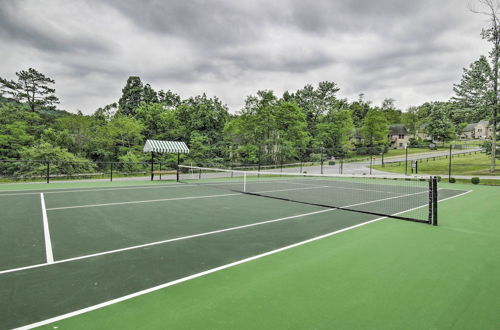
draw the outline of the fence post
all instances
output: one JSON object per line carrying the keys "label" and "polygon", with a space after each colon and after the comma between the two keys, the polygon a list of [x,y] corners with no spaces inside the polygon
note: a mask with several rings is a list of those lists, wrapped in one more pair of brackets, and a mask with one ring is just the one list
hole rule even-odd
{"label": "fence post", "polygon": [[383,169],[385,167],[384,160],[384,153],[382,150],[381,157],[381,163]]}
{"label": "fence post", "polygon": [[261,147],[259,144],[258,159],[258,177],[260,177],[261,160]]}
{"label": "fence post", "polygon": [[370,176],[372,173],[372,167],[373,157],[370,152],[370,159],[369,172]]}
{"label": "fence post", "polygon": [[405,150],[405,175],[408,175],[408,148],[406,145]]}
{"label": "fence post", "polygon": [[449,153],[449,158],[448,179],[449,183],[451,181],[452,159],[452,144],[450,144]]}
{"label": "fence post", "polygon": [[321,147],[321,174],[323,174],[323,147]]}
{"label": "fence post", "polygon": [[50,181],[50,162],[51,161],[47,160],[46,169],[46,183],[48,184]]}
{"label": "fence post", "polygon": [[113,162],[111,162],[110,165],[110,180],[112,183],[113,179]]}
{"label": "fence post", "polygon": [[340,174],[343,174],[343,163],[344,159],[342,156],[341,160],[340,169]]}
{"label": "fence post", "polygon": [[159,162],[159,180],[162,180],[162,172],[161,174],[162,168],[162,164],[160,160]]}

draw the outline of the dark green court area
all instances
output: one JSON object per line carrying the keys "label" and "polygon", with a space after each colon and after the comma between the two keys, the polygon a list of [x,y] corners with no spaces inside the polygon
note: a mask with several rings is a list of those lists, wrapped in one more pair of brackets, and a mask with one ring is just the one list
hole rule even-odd
{"label": "dark green court area", "polygon": [[[0,328],[12,328],[31,324],[89,307],[156,286],[320,236],[375,220],[378,216],[246,194],[214,185],[139,182],[134,184],[61,184],[57,186],[27,185],[13,185],[0,188],[0,263]],[[364,205],[367,209],[414,216],[425,216],[427,201],[425,185],[405,189],[391,183],[368,186],[358,183],[335,183],[327,181],[310,181],[293,182],[270,180],[262,184],[249,182],[252,191],[291,198],[301,194],[306,201],[334,202],[338,206],[355,208]],[[451,198],[467,199],[466,190],[448,187],[439,188],[439,200]],[[433,227],[389,218],[385,221],[399,225]]]}

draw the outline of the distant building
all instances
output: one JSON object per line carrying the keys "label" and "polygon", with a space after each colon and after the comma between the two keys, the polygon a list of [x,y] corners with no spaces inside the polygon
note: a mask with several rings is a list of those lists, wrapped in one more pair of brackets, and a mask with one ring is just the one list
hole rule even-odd
{"label": "distant building", "polygon": [[480,139],[482,140],[490,138],[492,134],[492,128],[487,120],[482,120],[477,123],[468,124],[462,131],[461,136],[461,138],[466,139]]}
{"label": "distant building", "polygon": [[403,149],[407,147],[409,143],[409,132],[405,126],[401,124],[396,124],[394,125],[390,125],[389,130],[388,137],[389,143],[389,147],[395,149]]}

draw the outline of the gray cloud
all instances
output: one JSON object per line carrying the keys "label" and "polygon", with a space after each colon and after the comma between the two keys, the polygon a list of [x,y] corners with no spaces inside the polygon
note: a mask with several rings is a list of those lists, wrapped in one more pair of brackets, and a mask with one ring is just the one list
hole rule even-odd
{"label": "gray cloud", "polygon": [[52,22],[48,22],[42,17],[31,17],[31,13],[24,11],[22,6],[22,2],[8,1],[0,3],[0,34],[5,42],[25,44],[28,47],[33,47],[50,53],[73,52],[83,52],[95,54],[108,52],[109,48],[97,38],[91,36],[73,35],[62,30],[58,31],[50,26]]}
{"label": "gray cloud", "polygon": [[460,79],[462,68],[488,51],[489,45],[479,37],[479,32],[485,24],[484,17],[467,12],[467,0],[419,1],[385,0],[319,0],[308,2],[298,0],[256,1],[242,2],[227,0],[212,1],[156,0],[135,1],[131,0],[87,1],[71,2],[60,0],[35,1],[23,0],[2,0],[0,4],[0,76],[12,79],[16,71],[33,66],[56,80],[56,87],[62,106],[72,111],[80,109],[88,113],[103,105],[116,101],[128,76],[137,75],[157,89],[172,89],[185,97],[203,92],[218,96],[229,105],[232,111],[238,111],[246,96],[260,89],[274,89],[278,95],[288,89],[293,90],[325,80],[335,81],[341,88],[340,97],[356,98],[360,92],[378,104],[386,97],[396,98],[398,106],[405,107],[436,99],[444,100],[451,96],[452,85]]}

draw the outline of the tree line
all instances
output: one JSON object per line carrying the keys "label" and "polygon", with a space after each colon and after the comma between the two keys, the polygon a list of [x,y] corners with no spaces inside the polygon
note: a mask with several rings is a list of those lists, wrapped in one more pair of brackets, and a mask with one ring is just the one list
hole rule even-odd
{"label": "tree line", "polygon": [[[461,81],[453,86],[454,96],[446,101],[431,101],[402,111],[395,106],[395,99],[387,98],[378,106],[365,99],[363,94],[353,101],[337,96],[340,89],[336,82],[324,81],[315,86],[307,84],[303,88],[278,95],[273,90],[260,90],[246,97],[243,108],[235,114],[230,113],[227,106],[216,96],[210,97],[204,94],[183,99],[173,90],[156,90],[137,76],[128,77],[119,100],[96,110],[93,114],[73,113],[56,109],[59,100],[55,92],[54,80],[32,68],[17,72],[17,80],[8,80],[0,77],[0,160],[22,159],[107,162],[142,162],[148,156],[142,153],[142,147],[146,139],[185,141],[192,151],[184,161],[196,163],[212,162],[265,163],[285,162],[307,158],[311,159],[326,156],[344,156],[353,152],[364,153],[379,153],[387,150],[389,125],[404,124],[411,135],[410,144],[419,145],[435,141],[446,141],[456,138],[468,123],[489,120],[495,132],[497,119],[500,40],[496,1],[482,0],[487,11],[481,12],[491,20],[488,28],[483,30],[482,37],[493,45],[489,56],[482,56],[464,69]],[[487,149],[492,155],[492,168],[496,154],[496,133]],[[173,155],[160,155],[163,161],[173,161]],[[425,133],[429,141],[423,141],[421,133]]]}

